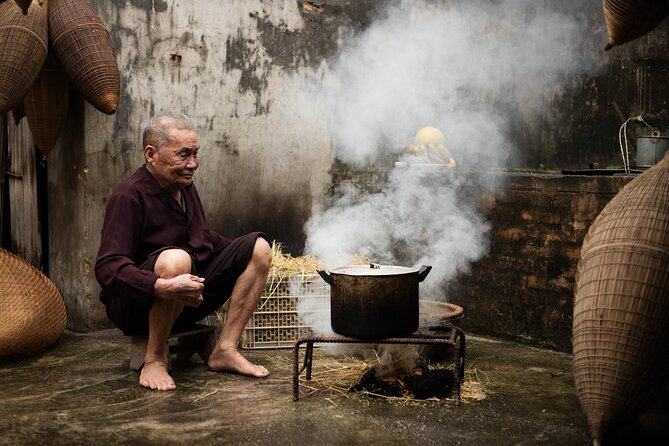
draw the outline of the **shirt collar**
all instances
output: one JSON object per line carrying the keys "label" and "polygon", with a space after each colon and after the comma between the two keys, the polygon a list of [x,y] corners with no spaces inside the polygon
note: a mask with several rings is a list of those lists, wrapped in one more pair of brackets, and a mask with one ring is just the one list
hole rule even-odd
{"label": "shirt collar", "polygon": [[[148,194],[153,195],[157,195],[163,193],[164,189],[160,184],[156,178],[150,173],[146,167],[145,163],[140,169],[141,175],[143,180],[145,180],[146,188]],[[184,188],[187,192],[192,186],[193,182]]]}

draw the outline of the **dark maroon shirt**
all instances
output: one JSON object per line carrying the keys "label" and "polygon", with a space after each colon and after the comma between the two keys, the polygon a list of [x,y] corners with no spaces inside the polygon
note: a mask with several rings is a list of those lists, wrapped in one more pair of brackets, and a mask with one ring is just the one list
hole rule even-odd
{"label": "dark maroon shirt", "polygon": [[144,166],[114,189],[107,203],[102,230],[101,242],[96,261],[95,273],[102,290],[100,298],[106,305],[111,295],[140,299],[152,298],[154,285],[158,277],[155,273],[138,269],[151,253],[166,246],[174,246],[185,250],[199,263],[207,262],[231,240],[206,228],[205,213],[195,186],[192,184],[181,190],[186,209],[171,196]]}

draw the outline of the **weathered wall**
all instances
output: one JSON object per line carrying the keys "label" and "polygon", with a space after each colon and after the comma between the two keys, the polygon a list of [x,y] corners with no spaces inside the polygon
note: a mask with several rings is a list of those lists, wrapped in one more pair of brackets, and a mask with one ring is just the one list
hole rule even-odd
{"label": "weathered wall", "polygon": [[[669,94],[669,21],[665,20],[659,27],[645,36],[620,47],[615,47],[607,52],[601,51],[606,41],[606,32],[601,1],[587,1],[575,3],[567,2],[551,2],[552,6],[562,9],[565,14],[579,16],[590,32],[585,34],[581,46],[581,55],[590,54],[594,58],[601,58],[601,68],[582,78],[563,79],[547,92],[540,118],[542,124],[533,128],[525,126],[520,112],[511,131],[522,153],[526,154],[515,167],[572,169],[587,168],[590,163],[595,162],[602,166],[622,166],[617,132],[627,118],[640,115],[651,125],[661,130],[663,135],[669,135],[669,105],[667,101]],[[634,134],[647,135],[649,131],[642,125],[630,124],[631,159],[635,158]]]}
{"label": "weathered wall", "polygon": [[[93,6],[108,26],[116,49],[121,76],[121,100],[117,114],[107,117],[74,96],[66,130],[49,157],[49,253],[51,274],[66,299],[71,329],[85,330],[106,324],[93,271],[105,201],[114,185],[143,163],[139,136],[146,118],[158,110],[177,109],[191,116],[200,130],[202,162],[196,181],[206,207],[209,225],[230,237],[255,228],[264,230],[297,254],[304,244],[303,224],[309,217],[313,204],[323,202],[330,184],[329,171],[333,162],[332,143],[327,121],[295,113],[299,84],[327,76],[345,35],[354,35],[378,19],[384,6],[399,0],[328,0],[321,12],[301,0],[235,0],[204,2],[117,0],[91,0]],[[540,129],[530,132],[519,117],[508,131],[524,158],[517,162],[533,168],[541,164],[566,168],[585,167],[591,160],[609,164],[617,162],[617,129],[621,121],[610,102],[614,99],[624,115],[643,113],[661,120],[666,118],[666,63],[667,23],[651,37],[608,53],[606,67],[596,76],[578,80],[566,79],[549,93]],[[591,1],[570,10],[565,6],[565,13],[585,15],[593,30],[583,43],[584,51],[603,46],[605,39],[600,1]]]}
{"label": "weathered wall", "polygon": [[482,208],[487,215],[491,230],[491,243],[488,255],[473,265],[471,271],[453,280],[445,294],[447,300],[462,306],[466,313],[464,325],[470,330],[567,351],[571,351],[571,331],[575,277],[582,242],[593,220],[616,193],[631,180],[631,176],[571,176],[529,173],[505,174],[504,186],[497,195],[484,194],[481,198]]}
{"label": "weathered wall", "polygon": [[[592,222],[604,207],[634,176],[592,176],[510,170],[506,172],[491,173],[491,182],[501,185],[494,193],[476,186],[466,186],[458,190],[459,199],[477,203],[478,210],[486,222],[480,229],[488,235],[490,243],[487,255],[472,265],[469,271],[459,273],[446,284],[439,295],[421,295],[423,299],[442,300],[463,306],[464,311],[463,328],[468,332],[507,338],[535,345],[567,351],[571,351],[571,331],[575,277],[582,242]],[[377,194],[386,187],[391,166],[382,166],[354,172],[341,165],[336,165],[333,171],[333,181],[329,196],[334,197],[344,192],[361,201],[371,194]]]}
{"label": "weathered wall", "polygon": [[310,13],[298,1],[259,1],[234,0],[208,2],[142,1],[91,1],[110,29],[121,74],[121,99],[117,114],[105,116],[74,95],[67,126],[49,159],[50,273],[65,297],[71,329],[84,330],[108,324],[97,296],[99,291],[93,272],[105,202],[113,186],[142,164],[141,132],[148,117],[159,110],[175,109],[190,115],[200,132],[202,163],[195,180],[208,212],[209,226],[230,237],[256,228],[283,242],[290,251],[299,251],[305,241],[301,227],[308,218],[313,200],[322,196],[327,185],[331,157],[329,136],[325,126],[303,125],[302,118],[294,113],[290,105],[296,101],[294,80],[322,76],[329,58],[336,52],[340,28],[356,28],[368,23],[377,3],[373,1],[333,2],[328,14]]}

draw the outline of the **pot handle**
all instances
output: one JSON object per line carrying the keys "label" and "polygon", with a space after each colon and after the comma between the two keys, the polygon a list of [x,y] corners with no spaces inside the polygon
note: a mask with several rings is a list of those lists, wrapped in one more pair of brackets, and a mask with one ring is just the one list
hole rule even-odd
{"label": "pot handle", "polygon": [[422,265],[419,269],[418,276],[419,282],[422,282],[427,276],[431,270],[433,266]]}
{"label": "pot handle", "polygon": [[322,277],[325,282],[331,285],[332,283],[331,276],[327,271],[323,270],[317,270],[318,274]]}

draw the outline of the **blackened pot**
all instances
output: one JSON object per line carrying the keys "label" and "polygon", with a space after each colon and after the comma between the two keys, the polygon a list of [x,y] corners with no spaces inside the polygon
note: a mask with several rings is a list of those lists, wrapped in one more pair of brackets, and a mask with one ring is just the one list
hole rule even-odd
{"label": "blackened pot", "polygon": [[396,266],[372,265],[348,266],[327,271],[318,271],[325,281],[331,285],[331,323],[333,331],[341,335],[366,339],[378,339],[408,335],[414,333],[419,327],[419,282],[423,281],[431,269],[431,266],[421,266],[420,269]]}

